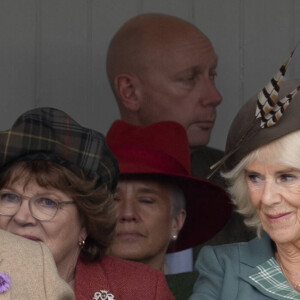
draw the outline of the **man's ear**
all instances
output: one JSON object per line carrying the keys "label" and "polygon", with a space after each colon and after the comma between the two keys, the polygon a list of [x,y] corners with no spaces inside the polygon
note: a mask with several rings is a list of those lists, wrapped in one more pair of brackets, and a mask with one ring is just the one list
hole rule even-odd
{"label": "man's ear", "polygon": [[131,111],[138,111],[140,107],[140,100],[137,91],[137,82],[138,80],[136,76],[132,74],[123,73],[116,76],[114,83],[116,92],[119,100],[125,108]]}

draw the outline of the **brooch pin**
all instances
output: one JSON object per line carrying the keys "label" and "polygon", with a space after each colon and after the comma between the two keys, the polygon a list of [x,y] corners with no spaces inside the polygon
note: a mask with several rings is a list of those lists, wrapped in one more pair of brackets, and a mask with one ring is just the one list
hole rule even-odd
{"label": "brooch pin", "polygon": [[107,290],[100,290],[100,292],[95,292],[93,299],[94,300],[115,300],[114,295]]}
{"label": "brooch pin", "polygon": [[9,288],[11,283],[11,279],[6,273],[2,272],[0,272],[0,293],[2,293],[6,292]]}

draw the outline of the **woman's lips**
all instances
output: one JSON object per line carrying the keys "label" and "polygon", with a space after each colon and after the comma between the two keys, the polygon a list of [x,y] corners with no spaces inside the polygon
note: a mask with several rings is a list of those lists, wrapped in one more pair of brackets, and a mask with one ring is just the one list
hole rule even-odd
{"label": "woman's lips", "polygon": [[19,235],[22,237],[30,240],[37,241],[42,241],[40,239],[34,236],[28,235]]}
{"label": "woman's lips", "polygon": [[140,233],[135,231],[130,232],[130,231],[126,232],[120,232],[116,233],[116,237],[118,238],[125,239],[135,239],[143,237],[144,236]]}
{"label": "woman's lips", "polygon": [[270,214],[266,214],[267,218],[272,222],[273,221],[278,221],[283,219],[287,216],[291,214],[291,212],[285,212],[287,213],[282,213]]}

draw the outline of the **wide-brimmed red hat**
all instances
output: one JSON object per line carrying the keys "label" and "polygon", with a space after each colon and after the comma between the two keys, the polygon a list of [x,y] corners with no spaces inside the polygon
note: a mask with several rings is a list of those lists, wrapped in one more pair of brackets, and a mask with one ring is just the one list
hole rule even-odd
{"label": "wide-brimmed red hat", "polygon": [[186,204],[187,218],[176,242],[169,248],[168,252],[180,251],[185,249],[190,248],[205,242],[215,235],[225,224],[231,215],[232,209],[232,205],[227,194],[222,188],[211,182],[193,177],[191,176],[190,157],[190,153],[186,131],[180,124],[172,121],[166,121],[152,124],[145,126],[138,126],[126,123],[125,121],[115,121],[111,127],[106,137],[107,144],[117,159],[120,170],[120,175],[132,175],[136,174],[141,175],[158,175],[166,176],[183,190],[186,198]]}

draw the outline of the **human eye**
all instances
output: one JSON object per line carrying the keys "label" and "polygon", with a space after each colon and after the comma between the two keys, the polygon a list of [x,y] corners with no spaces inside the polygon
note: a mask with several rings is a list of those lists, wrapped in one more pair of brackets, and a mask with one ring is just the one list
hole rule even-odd
{"label": "human eye", "polygon": [[1,202],[10,203],[18,203],[20,200],[20,196],[14,193],[6,192],[2,192],[1,195]]}
{"label": "human eye", "polygon": [[217,76],[217,72],[215,71],[211,71],[209,74],[210,79],[213,81],[215,81],[215,79]]}
{"label": "human eye", "polygon": [[248,172],[247,173],[247,180],[252,183],[258,183],[262,181],[262,176],[256,173]]}
{"label": "human eye", "polygon": [[141,197],[137,200],[141,203],[148,204],[152,204],[154,203],[154,199],[151,197]]}
{"label": "human eye", "polygon": [[190,75],[185,77],[185,80],[189,82],[192,82],[196,80],[196,76],[193,74]]}
{"label": "human eye", "polygon": [[183,77],[179,80],[182,85],[186,86],[190,86],[194,85],[194,84],[196,81],[196,77],[194,76],[186,76],[184,77]]}
{"label": "human eye", "polygon": [[198,76],[197,78],[197,73],[193,70],[185,72],[184,73],[179,75],[178,80],[181,83],[185,85],[190,85],[194,84],[195,81],[196,83]]}
{"label": "human eye", "polygon": [[48,197],[39,197],[37,198],[36,198],[34,202],[36,203],[34,204],[44,208],[56,208],[57,206],[57,202]]}
{"label": "human eye", "polygon": [[290,182],[297,178],[294,174],[280,174],[279,179],[280,182]]}

